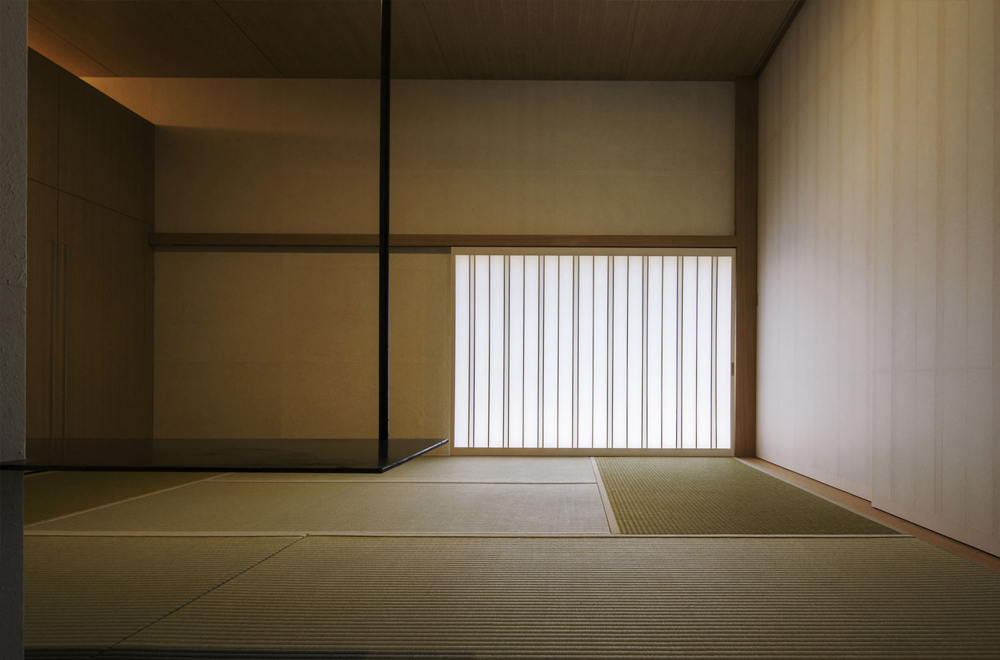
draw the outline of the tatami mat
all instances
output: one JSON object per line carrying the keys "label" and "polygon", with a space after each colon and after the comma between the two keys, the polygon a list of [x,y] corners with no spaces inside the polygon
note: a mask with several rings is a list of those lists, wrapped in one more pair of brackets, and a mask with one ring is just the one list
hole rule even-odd
{"label": "tatami mat", "polygon": [[[578,539],[308,537],[125,641],[110,657],[273,657],[583,657],[598,658],[867,657],[1000,657],[1000,575],[911,538],[697,539],[615,537]],[[295,651],[324,653],[328,655],[297,655]],[[237,649],[257,649],[241,656]]]}
{"label": "tatami mat", "polygon": [[116,643],[175,610],[290,544],[296,538],[114,538],[26,537],[24,550],[25,642],[28,648],[43,646],[52,649],[101,649]]}
{"label": "tatami mat", "polygon": [[24,523],[29,524],[173,487],[212,477],[212,473],[184,472],[107,472],[73,471],[69,472],[49,472],[31,475],[24,480]]}
{"label": "tatami mat", "polygon": [[310,483],[247,483],[207,481],[32,527],[32,531],[49,530],[84,532],[272,532],[276,533],[327,532],[478,533],[609,533],[609,527],[597,484]]}
{"label": "tatami mat", "polygon": [[730,458],[658,457],[626,458],[627,457],[597,458],[601,477],[621,532],[628,534],[724,534],[809,535],[894,534],[898,532]]}
{"label": "tatami mat", "polygon": [[346,482],[368,481],[375,482],[445,482],[470,483],[592,483],[596,481],[590,457],[482,457],[462,456],[458,457],[420,457],[381,474],[319,473],[235,473],[221,477],[218,481],[323,481]]}

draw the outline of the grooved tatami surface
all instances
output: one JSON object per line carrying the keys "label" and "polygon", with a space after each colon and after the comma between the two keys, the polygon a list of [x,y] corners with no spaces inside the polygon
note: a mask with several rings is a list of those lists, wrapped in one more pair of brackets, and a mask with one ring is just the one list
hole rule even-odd
{"label": "grooved tatami surface", "polygon": [[833,534],[895,534],[893,530],[730,458],[664,457],[614,457],[596,459],[614,514],[623,534]]}
{"label": "grooved tatami surface", "polygon": [[24,523],[30,524],[95,507],[103,506],[127,499],[209,478],[212,473],[182,472],[48,472],[32,475],[24,480],[25,498]]}
{"label": "grooved tatami surface", "polygon": [[[369,657],[421,654],[466,657],[713,657],[996,657],[1000,650],[1000,575],[911,538],[845,539],[679,539],[620,537],[601,539],[306,537],[178,610],[164,603],[163,618],[118,642],[118,651],[126,657],[183,657],[239,649],[323,650],[332,653],[363,652]],[[32,604],[28,626],[36,640],[46,609],[60,609],[58,581],[35,574],[29,582]],[[118,570],[105,575],[111,592],[126,590],[116,607],[142,603],[144,596],[128,592],[129,571],[138,558],[117,557]],[[97,566],[111,563],[91,549],[84,555]],[[215,539],[184,540],[189,547],[206,546]],[[87,608],[95,625],[101,624],[100,610]],[[161,571],[139,560],[139,570]]]}
{"label": "grooved tatami surface", "polygon": [[597,484],[471,484],[429,483],[221,482],[207,481],[38,525],[31,529],[100,532],[342,532],[476,533],[610,533]]}
{"label": "grooved tatami surface", "polygon": [[[26,633],[29,658],[386,658],[555,657],[999,657],[1000,574],[905,535],[853,537],[679,537],[611,535],[600,492],[602,474],[588,457],[550,462],[556,483],[547,483],[533,464],[507,458],[435,459],[417,459],[409,478],[363,482],[252,475],[216,477],[28,527],[25,548]],[[353,521],[373,516],[386,531],[360,532],[301,529],[339,509],[352,510]],[[361,508],[366,497],[390,512],[381,514]],[[560,531],[584,524],[602,528],[599,533]],[[731,459],[676,459],[719,462],[723,481]],[[207,529],[230,515],[229,531]],[[699,496],[684,503],[695,510],[710,500]],[[414,511],[419,523],[407,522],[403,513]],[[461,482],[476,475],[492,483]],[[516,520],[527,532],[507,531]],[[815,516],[837,516],[821,507]],[[567,498],[568,488],[587,495]]]}
{"label": "grooved tatami surface", "polygon": [[98,648],[109,646],[199,597],[296,540],[288,537],[141,538],[81,537],[29,537],[25,539],[24,579],[26,587],[25,614],[26,646]]}

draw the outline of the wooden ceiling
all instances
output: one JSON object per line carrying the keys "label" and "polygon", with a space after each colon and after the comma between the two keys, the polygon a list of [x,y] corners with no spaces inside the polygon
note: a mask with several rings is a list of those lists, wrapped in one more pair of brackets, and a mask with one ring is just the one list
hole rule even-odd
{"label": "wooden ceiling", "polygon": [[[395,0],[393,20],[393,76],[400,78],[445,79],[701,80],[729,80],[753,73],[767,56],[800,2],[784,0]],[[378,78],[380,0],[29,0],[29,46],[78,76],[192,77]]]}

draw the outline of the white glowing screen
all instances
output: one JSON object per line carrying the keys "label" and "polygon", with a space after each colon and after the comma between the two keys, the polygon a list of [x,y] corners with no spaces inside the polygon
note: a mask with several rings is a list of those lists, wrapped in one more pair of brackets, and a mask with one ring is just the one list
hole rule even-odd
{"label": "white glowing screen", "polygon": [[455,257],[455,413],[454,446],[462,448],[532,448],[727,449],[731,447],[732,382],[732,256],[459,255]]}

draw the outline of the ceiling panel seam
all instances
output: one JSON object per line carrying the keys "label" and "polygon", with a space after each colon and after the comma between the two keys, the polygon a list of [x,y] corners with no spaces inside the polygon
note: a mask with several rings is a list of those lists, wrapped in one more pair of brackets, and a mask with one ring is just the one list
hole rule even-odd
{"label": "ceiling panel seam", "polygon": [[93,61],[117,77],[122,77],[122,74],[115,71],[89,53],[83,50],[61,33],[38,18],[29,14],[29,19],[34,21],[55,35],[69,46]]}
{"label": "ceiling panel seam", "polygon": [[630,36],[628,48],[626,54],[626,58],[625,69],[621,78],[620,79],[624,81],[629,80],[629,70],[631,63],[631,56],[633,51],[635,34],[638,22],[638,18],[639,0],[637,0],[633,3],[632,22],[632,28]]}
{"label": "ceiling panel seam", "polygon": [[444,62],[449,79],[454,79],[449,63],[441,46],[434,24],[428,11],[425,2],[421,0],[421,6],[427,19],[431,32],[434,37],[435,43],[443,61]]}
{"label": "ceiling panel seam", "polygon": [[214,3],[247,40],[248,42],[252,44],[277,72],[282,78],[288,78],[267,54],[244,30],[239,24],[225,9],[217,0],[214,0]]}

